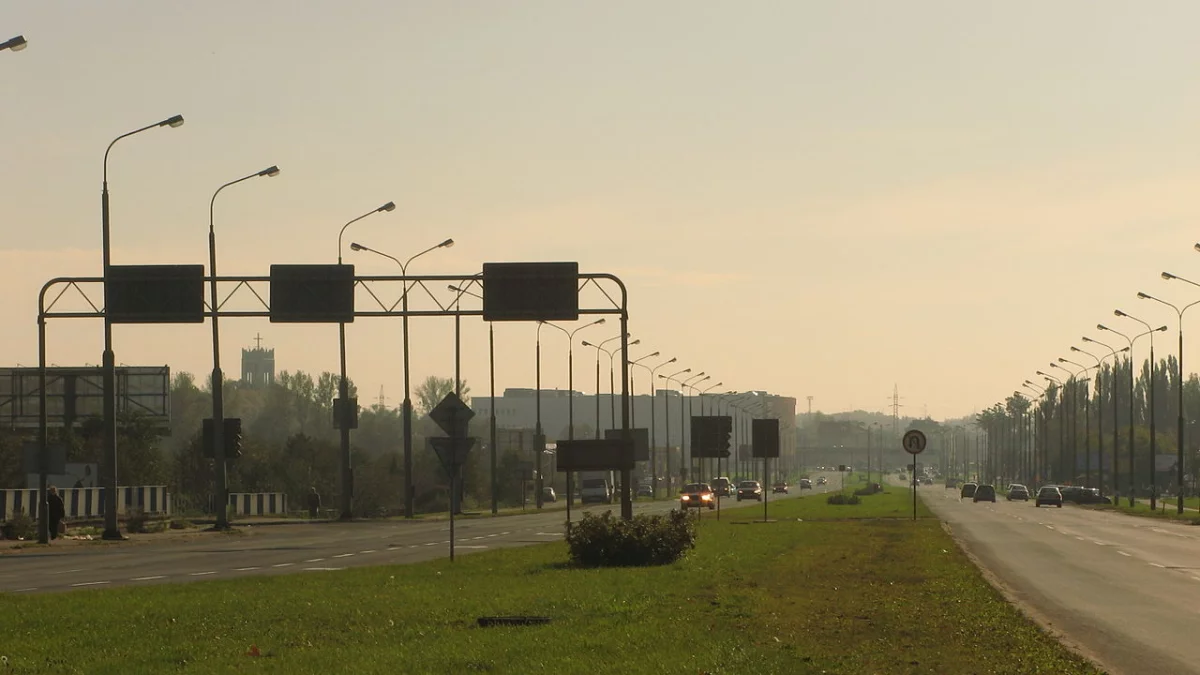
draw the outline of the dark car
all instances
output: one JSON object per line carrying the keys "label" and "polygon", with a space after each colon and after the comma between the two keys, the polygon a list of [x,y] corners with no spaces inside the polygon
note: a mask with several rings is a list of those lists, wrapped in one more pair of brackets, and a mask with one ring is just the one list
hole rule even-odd
{"label": "dark car", "polygon": [[921,480],[923,485],[933,485],[934,483],[933,479],[930,477],[926,477]]}
{"label": "dark car", "polygon": [[977,485],[971,482],[966,482],[968,483],[964,483],[961,489],[960,498],[973,498],[976,491]]}
{"label": "dark car", "polygon": [[788,494],[789,487],[787,483],[782,481],[774,484],[771,491],[775,494],[781,493],[784,494]]}
{"label": "dark car", "polygon": [[973,494],[973,502],[988,501],[995,503],[996,501],[996,492],[994,486],[987,484],[978,485]]}
{"label": "dark car", "polygon": [[637,497],[648,497],[652,498],[655,496],[654,493],[653,486],[644,484],[638,486],[636,494]]}
{"label": "dark car", "polygon": [[716,507],[713,491],[708,484],[700,483],[693,483],[685,485],[681,494],[681,505],[684,509],[692,507],[700,508],[705,506],[711,510]]}
{"label": "dark car", "polygon": [[799,489],[803,490],[808,488],[809,490],[813,489],[813,485],[811,480],[807,478],[801,478],[799,484]]}
{"label": "dark car", "polygon": [[1018,484],[1009,485],[1009,489],[1006,498],[1009,501],[1019,500],[1028,501],[1030,497],[1028,489],[1025,485]]}
{"label": "dark car", "polygon": [[762,502],[763,496],[761,485],[758,481],[743,481],[738,484],[736,494],[736,498],[739,502],[745,499],[755,499]]}
{"label": "dark car", "polygon": [[731,481],[726,477],[718,477],[713,480],[711,484],[713,491],[716,496],[723,497],[731,496]]}
{"label": "dark car", "polygon": [[1042,486],[1038,492],[1035,501],[1035,507],[1041,507],[1043,504],[1056,506],[1061,509],[1063,505],[1063,496],[1060,490],[1057,486]]}
{"label": "dark car", "polygon": [[1108,504],[1112,503],[1110,498],[1100,496],[1098,488],[1088,488],[1077,486],[1065,486],[1060,488],[1062,499],[1065,502],[1080,504]]}

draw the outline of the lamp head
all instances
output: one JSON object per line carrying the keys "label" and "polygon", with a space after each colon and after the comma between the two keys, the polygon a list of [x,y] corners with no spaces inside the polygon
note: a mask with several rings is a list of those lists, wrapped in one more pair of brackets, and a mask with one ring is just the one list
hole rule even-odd
{"label": "lamp head", "polygon": [[365,250],[367,248],[355,242],[350,243],[350,249],[353,251],[360,251]]}
{"label": "lamp head", "polygon": [[651,357],[655,357],[660,355],[660,352],[656,351],[647,356]]}
{"label": "lamp head", "polygon": [[588,325],[600,325],[606,323],[606,319],[602,317],[595,321]]}
{"label": "lamp head", "polygon": [[1194,249],[1199,252],[1200,252],[1200,243],[1196,243],[1194,246]]}
{"label": "lamp head", "polygon": [[446,287],[452,292],[462,292],[458,287],[452,284],[451,284]]}
{"label": "lamp head", "polygon": [[1138,292],[1136,295],[1137,298],[1142,299],[1147,299],[1151,296],[1149,296],[1143,292]]}
{"label": "lamp head", "polygon": [[438,248],[448,248],[453,247],[455,243],[453,239],[447,239],[438,245]]}
{"label": "lamp head", "polygon": [[18,35],[6,42],[3,46],[9,48],[12,52],[20,51],[26,48],[27,42],[23,35]]}
{"label": "lamp head", "polygon": [[674,357],[667,362],[665,363],[673,363],[677,362],[677,357]]}
{"label": "lamp head", "polygon": [[276,166],[272,166],[268,168],[261,171],[257,174],[259,176],[274,177],[280,174],[280,169]]}
{"label": "lamp head", "polygon": [[587,347],[597,347],[597,345],[595,345],[585,340],[581,342],[581,345]]}
{"label": "lamp head", "polygon": [[640,339],[637,339],[633,341],[628,343],[630,347],[631,346],[638,345],[640,344]]}
{"label": "lamp head", "polygon": [[1074,346],[1070,346],[1070,351],[1074,352],[1078,352],[1081,351],[1080,349]]}
{"label": "lamp head", "polygon": [[159,123],[158,126],[168,126],[172,128],[176,128],[184,124],[184,119],[182,115],[175,115]]}
{"label": "lamp head", "polygon": [[1118,353],[1130,352],[1130,347],[1126,346],[1119,350],[1118,349]]}
{"label": "lamp head", "polygon": [[1125,317],[1128,315],[1122,311],[1118,309],[1114,309],[1114,315],[1118,317]]}
{"label": "lamp head", "polygon": [[1084,342],[1089,343],[1096,342],[1090,338],[1086,336],[1084,336],[1080,339]]}
{"label": "lamp head", "polygon": [[395,210],[395,206],[394,202],[390,201],[377,209],[377,212],[385,212],[383,211],[390,212]]}
{"label": "lamp head", "polygon": [[1170,280],[1178,278],[1174,275],[1170,273],[1166,272],[1162,272],[1161,277],[1165,280]]}
{"label": "lamp head", "polygon": [[1164,332],[1168,330],[1168,326],[1164,325],[1154,330],[1160,332]]}

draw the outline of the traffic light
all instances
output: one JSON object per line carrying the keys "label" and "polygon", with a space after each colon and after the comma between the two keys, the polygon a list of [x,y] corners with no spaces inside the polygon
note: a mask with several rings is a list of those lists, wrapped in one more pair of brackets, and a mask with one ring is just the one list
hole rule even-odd
{"label": "traffic light", "polygon": [[[225,459],[232,460],[242,455],[243,440],[241,418],[224,418],[223,423],[223,443]],[[213,446],[213,422],[211,418],[205,418],[202,422],[202,429],[201,440],[203,456],[208,459],[214,459]]]}

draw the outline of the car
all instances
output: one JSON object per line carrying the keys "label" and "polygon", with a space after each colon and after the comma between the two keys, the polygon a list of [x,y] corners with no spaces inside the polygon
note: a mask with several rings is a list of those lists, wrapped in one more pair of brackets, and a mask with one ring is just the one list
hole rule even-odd
{"label": "car", "polygon": [[1056,506],[1061,509],[1063,505],[1063,496],[1059,488],[1053,485],[1040,487],[1035,500],[1035,507],[1041,507],[1043,504]]}
{"label": "car", "polygon": [[961,499],[969,498],[973,498],[978,484],[971,482],[967,482],[962,485],[960,496]]}
{"label": "car", "polygon": [[947,478],[945,482],[945,489],[952,489],[958,487],[958,480],[954,478]]}
{"label": "car", "polygon": [[542,498],[544,502],[557,502],[557,496],[553,488],[554,487],[546,486],[542,488]]}
{"label": "car", "polygon": [[995,503],[996,501],[996,492],[994,486],[987,484],[978,485],[973,494],[973,502],[988,501]]}
{"label": "car", "polygon": [[817,483],[819,485],[826,485],[828,481],[826,477],[822,476],[818,478]]}
{"label": "car", "polygon": [[773,485],[772,492],[775,493],[779,493],[788,494],[789,485],[785,482],[778,482]]}
{"label": "car", "polygon": [[654,495],[653,485],[644,484],[638,486],[636,493],[636,497],[648,497],[652,498],[656,495]]}
{"label": "car", "polygon": [[726,497],[731,496],[731,480],[727,477],[717,477],[711,482],[711,486],[715,495],[719,497]]}
{"label": "car", "polygon": [[904,473],[900,473],[899,476],[899,480],[905,481],[908,480],[907,476],[908,475]]}
{"label": "car", "polygon": [[813,485],[811,480],[807,478],[801,478],[799,484],[799,489],[803,490],[808,488],[809,490],[813,489]]}
{"label": "car", "polygon": [[1077,486],[1062,486],[1060,489],[1063,501],[1079,504],[1108,504],[1112,503],[1110,498],[1100,496],[1098,488],[1089,488]]}
{"label": "car", "polygon": [[1012,501],[1017,500],[1028,501],[1030,497],[1028,489],[1026,486],[1019,484],[1010,485],[1006,497],[1007,501]]}
{"label": "car", "polygon": [[681,507],[685,509],[693,507],[699,508],[706,507],[711,510],[716,508],[716,500],[712,488],[708,484],[702,483],[691,483],[684,486],[681,495]]}
{"label": "car", "polygon": [[736,498],[739,502],[745,499],[754,499],[762,502],[763,496],[761,485],[758,481],[741,481],[737,487]]}
{"label": "car", "polygon": [[923,478],[921,482],[922,482],[923,485],[933,485],[934,483],[933,479],[932,478],[927,476],[927,477]]}

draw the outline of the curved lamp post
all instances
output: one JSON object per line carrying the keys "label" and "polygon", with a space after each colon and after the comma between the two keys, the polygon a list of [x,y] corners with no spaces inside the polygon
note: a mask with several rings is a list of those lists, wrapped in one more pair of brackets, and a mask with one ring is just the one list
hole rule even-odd
{"label": "curved lamp post", "polygon": [[[1048,400],[1046,396],[1047,390],[1027,379],[1023,382],[1023,386],[1036,393],[1042,402],[1035,410],[1035,418],[1034,423],[1036,428],[1038,416],[1043,423],[1042,428],[1035,431],[1034,456],[1035,456],[1034,477],[1037,483],[1043,482],[1042,477],[1048,468],[1048,457],[1045,434],[1045,414],[1041,407]],[[1037,450],[1037,440],[1041,440],[1041,454]]]}
{"label": "curved lamp post", "polygon": [[219,302],[217,288],[217,277],[214,217],[215,199],[225,188],[256,177],[275,177],[281,172],[276,165],[223,184],[214,192],[210,201],[210,224],[208,236],[210,283],[210,304],[212,312],[212,335],[213,357],[212,384],[212,435],[215,478],[215,495],[214,504],[216,515],[214,529],[220,530],[229,529],[226,461],[224,443],[223,376],[220,364],[219,335]]}
{"label": "curved lamp post", "polygon": [[[1150,336],[1150,364],[1148,388],[1149,392],[1150,460],[1149,464],[1150,482],[1150,503],[1151,511],[1155,509],[1157,497],[1156,492],[1156,432],[1155,409],[1155,370],[1156,366],[1154,358],[1153,333],[1167,330],[1167,325],[1157,329],[1152,328],[1149,324],[1116,308],[1114,315],[1120,317],[1128,318],[1145,326],[1147,330],[1145,334]],[[1133,377],[1131,361],[1131,383]]]}
{"label": "curved lamp post", "polygon": [[[1089,386],[1089,378],[1077,379],[1077,385],[1082,384],[1084,389],[1085,401],[1085,482],[1090,482],[1091,478],[1090,445],[1090,418],[1091,398]],[[1085,373],[1092,368],[1065,358],[1059,357],[1058,362],[1072,364],[1081,369],[1073,378]],[[1078,391],[1073,392],[1075,407],[1077,408]],[[1074,347],[1070,347],[1072,351],[1081,351]],[[1077,425],[1073,424],[1073,431]],[[1077,415],[1076,409],[1073,414]],[[1096,367],[1099,367],[1099,360]]]}
{"label": "curved lamp post", "polygon": [[[1130,506],[1135,504],[1135,487],[1134,421],[1135,403],[1134,399],[1135,377],[1133,371],[1132,349],[1137,339],[1150,335],[1155,331],[1148,331],[1131,337],[1121,332],[1108,327],[1103,324],[1097,324],[1097,330],[1108,331],[1126,339],[1129,345],[1129,406],[1130,410],[1128,436],[1129,454]],[[1118,485],[1114,481],[1114,491]],[[1119,477],[1114,473],[1114,479]],[[1166,329],[1165,325],[1162,330]]]}
{"label": "curved lamp post", "polygon": [[[339,322],[339,361],[340,367],[339,390],[339,401],[337,405],[337,418],[340,440],[341,505],[340,519],[347,520],[352,518],[353,487],[350,447],[351,429],[354,417],[349,402],[345,332],[345,322]],[[338,265],[343,264],[343,234],[351,224],[376,213],[394,211],[395,203],[390,201],[383,205],[349,221],[342,226],[338,236]]]}
{"label": "curved lamp post", "polygon": [[[1113,400],[1113,432],[1112,439],[1113,455],[1112,492],[1114,496],[1114,502],[1117,498],[1119,470],[1118,455],[1119,440],[1118,435],[1118,409],[1116,376],[1118,364],[1116,357],[1118,353],[1129,352],[1131,348],[1127,347],[1117,350],[1106,344],[1083,335],[1082,342],[1093,344],[1109,349],[1113,361],[1111,373],[1110,394]],[[1103,471],[1101,468],[1101,484],[1100,488],[1103,495]],[[1103,463],[1103,446],[1101,441],[1101,463]],[[1098,382],[1102,382],[1102,376],[1098,378]],[[1103,434],[1102,424],[1100,433]]]}
{"label": "curved lamp post", "polygon": [[[671,464],[669,406],[669,398],[664,394],[664,421],[666,436],[665,440],[666,446],[667,492],[669,496],[673,490],[674,478]],[[683,397],[682,382],[674,378],[680,375],[687,373],[691,373],[691,368],[687,368],[676,372],[670,375],[659,375],[658,377],[667,381],[668,387],[673,380],[680,384],[680,396]],[[682,422],[681,425],[680,448],[680,455],[681,465],[684,459],[683,447]]]}
{"label": "curved lamp post", "polygon": [[[103,539],[124,539],[118,527],[116,504],[117,473],[116,438],[116,387],[115,358],[112,346],[112,319],[106,312],[104,316],[104,352],[102,358],[104,437],[104,484],[111,498],[105,500]],[[118,141],[151,129],[162,127],[177,128],[185,122],[181,115],[176,115],[159,122],[145,126],[118,136],[108,145],[104,154],[102,190],[102,269],[106,289],[111,263],[109,193],[107,185],[107,161],[111,150]],[[48,520],[39,514],[39,541],[45,543],[48,539]],[[39,494],[44,506],[46,499],[46,480],[39,478]],[[47,513],[47,508],[42,508],[39,513]]]}
{"label": "curved lamp post", "polygon": [[681,431],[680,435],[681,439],[681,460],[682,462],[683,443],[683,439],[688,439],[688,444],[687,465],[689,469],[689,476],[695,480],[696,476],[691,476],[690,473],[694,468],[694,459],[691,455],[691,449],[694,443],[694,439],[691,439],[683,419],[685,401],[687,406],[688,427],[692,416],[692,403],[691,398],[687,396],[686,390],[690,388],[694,390],[691,384],[707,380],[710,377],[703,371],[681,381],[681,396],[680,417]]}
{"label": "curved lamp post", "polygon": [[[573,386],[573,357],[574,335],[581,330],[592,326],[605,324],[605,319],[601,318],[570,330],[549,322],[539,322],[542,324],[557,329],[568,337],[569,346],[568,353],[568,440],[574,440],[573,407],[575,392]],[[567,471],[566,476],[567,504],[569,508],[573,503],[572,472]]]}
{"label": "curved lamp post", "polygon": [[[657,498],[658,478],[658,468],[656,442],[656,389],[654,380],[657,370],[662,367],[677,362],[677,358],[673,357],[671,359],[652,367],[643,365],[635,361],[630,364],[644,369],[649,373],[651,402],[650,446],[651,482],[655,498]],[[632,374],[631,376],[631,392],[632,390]],[[655,351],[654,355],[659,354]]]}
{"label": "curved lamp post", "polygon": [[[1176,311],[1178,319],[1178,361],[1177,365],[1178,385],[1178,417],[1177,438],[1178,442],[1177,473],[1178,496],[1177,501],[1177,513],[1182,515],[1184,508],[1184,485],[1183,472],[1186,423],[1184,413],[1183,395],[1184,387],[1183,362],[1183,342],[1182,319],[1186,310],[1200,302],[1196,301],[1180,307],[1144,293],[1139,293],[1138,297],[1142,299],[1150,299],[1165,305]],[[1194,282],[1163,271],[1161,275],[1164,280],[1180,280],[1195,286],[1200,286]]]}
{"label": "curved lamp post", "polygon": [[405,483],[405,517],[409,519],[414,518],[414,489],[412,471],[412,408],[410,386],[408,308],[408,299],[409,285],[407,279],[407,268],[410,263],[421,256],[437,249],[453,247],[454,239],[447,239],[436,245],[428,248],[412,256],[403,262],[393,256],[354,242],[350,244],[351,251],[367,251],[393,261],[400,267],[404,286],[401,300],[402,307],[403,377],[404,382],[403,417],[403,436]]}

